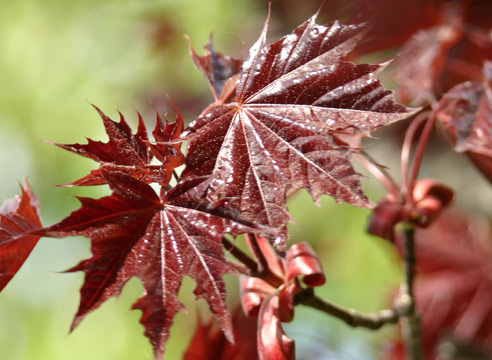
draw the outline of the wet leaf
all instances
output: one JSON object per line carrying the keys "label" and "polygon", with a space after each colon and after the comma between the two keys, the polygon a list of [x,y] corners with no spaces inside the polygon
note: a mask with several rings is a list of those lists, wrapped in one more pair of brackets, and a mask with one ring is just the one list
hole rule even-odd
{"label": "wet leaf", "polygon": [[203,196],[216,203],[220,202],[238,210],[243,218],[260,224],[283,229],[282,237],[286,236],[285,224],[290,220],[285,204],[286,190],[293,188],[306,188],[316,202],[323,194],[331,194],[336,200],[367,207],[370,203],[361,190],[359,181],[360,175],[355,172],[347,158],[353,150],[336,136],[351,128],[366,135],[379,126],[387,125],[410,115],[412,111],[393,102],[391,91],[384,90],[376,76],[382,65],[358,65],[340,60],[352,49],[363,34],[360,25],[345,25],[335,22],[325,26],[317,25],[315,16],[272,45],[266,43],[267,23],[259,39],[252,47],[242,67],[236,89],[237,101],[211,110],[194,121],[183,133],[183,138],[189,140],[186,168],[181,179],[181,186],[188,188],[202,180],[211,181],[203,191]]}
{"label": "wet leaf", "polygon": [[[133,134],[130,127],[120,112],[120,122],[115,122],[108,117],[97,107],[93,105],[103,121],[109,139],[107,143],[88,139],[88,144],[55,144],[62,148],[93,160],[100,163],[100,168],[92,171],[86,176],[76,181],[62,185],[65,186],[76,186],[99,185],[106,183],[101,171],[102,167],[116,171],[124,172],[147,183],[156,182],[166,186],[169,182],[174,168],[184,163],[184,157],[179,148],[180,144],[168,144],[179,136],[183,128],[183,120],[180,114],[175,110],[178,114],[175,122],[170,124],[167,120],[165,126],[158,114],[153,134],[157,144],[153,145],[149,143],[148,135],[142,117],[137,112],[139,121],[137,133]],[[163,164],[161,165],[150,164],[155,157]]]}
{"label": "wet leaf", "polygon": [[226,218],[202,211],[198,208],[187,208],[176,202],[168,201],[164,195],[158,196],[150,186],[125,173],[107,171],[104,167],[100,172],[112,190],[112,195],[98,199],[78,198],[83,206],[65,219],[43,231],[45,235],[53,237],[64,237],[72,235],[82,235],[91,238],[92,258],[83,261],[68,271],[84,271],[85,280],[81,290],[81,303],[72,325],[73,330],[87,314],[112,296],[119,296],[125,283],[134,276],[139,278],[144,288],[144,295],[134,304],[132,308],[142,310],[141,322],[144,326],[146,336],[151,340],[156,360],[162,357],[174,315],[183,308],[177,296],[183,276],[188,275],[196,282],[195,294],[207,301],[212,312],[216,315],[227,338],[233,340],[232,324],[225,302],[225,286],[221,276],[232,271],[224,257],[221,240],[224,233],[236,234],[256,230]]}

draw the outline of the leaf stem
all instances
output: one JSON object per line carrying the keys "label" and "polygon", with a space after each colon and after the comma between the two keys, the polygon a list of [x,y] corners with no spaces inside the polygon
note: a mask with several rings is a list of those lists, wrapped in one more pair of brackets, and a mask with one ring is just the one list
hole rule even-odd
{"label": "leaf stem", "polygon": [[225,249],[230,253],[238,260],[248,268],[250,272],[249,277],[258,272],[258,266],[256,262],[250,257],[240,249],[237,247],[230,241],[224,237],[222,239],[222,243]]}
{"label": "leaf stem", "polygon": [[415,137],[415,133],[430,113],[426,111],[418,115],[411,123],[407,129],[404,140],[402,148],[401,157],[401,175],[402,187],[401,192],[405,195],[407,199],[412,194],[409,190],[410,183],[409,185],[410,180],[408,176],[410,157],[411,148]]}
{"label": "leaf stem", "polygon": [[179,179],[179,176],[176,171],[177,170],[173,169],[173,175],[176,181],[180,180]]}
{"label": "leaf stem", "polygon": [[259,245],[255,234],[245,234],[246,239],[253,254],[258,263],[257,273],[251,276],[257,277],[267,282],[276,288],[280,286],[284,283],[284,280],[279,277],[271,270],[267,260],[262,251]]}
{"label": "leaf stem", "polygon": [[413,201],[413,197],[411,196],[419,171],[424,151],[432,130],[435,120],[435,113],[433,112],[428,118],[418,142],[413,160],[412,169],[409,180],[409,184],[407,194],[407,203],[412,205]]}
{"label": "leaf stem", "polygon": [[252,273],[250,269],[242,263],[231,259],[226,259],[229,265],[233,268],[238,272],[242,274],[247,276],[251,276]]}
{"label": "leaf stem", "polygon": [[380,181],[383,186],[396,198],[400,198],[399,186],[396,182],[383,166],[377,163],[369,154],[362,150],[361,150],[359,154],[355,154],[356,158],[369,172],[373,174],[376,179]]}

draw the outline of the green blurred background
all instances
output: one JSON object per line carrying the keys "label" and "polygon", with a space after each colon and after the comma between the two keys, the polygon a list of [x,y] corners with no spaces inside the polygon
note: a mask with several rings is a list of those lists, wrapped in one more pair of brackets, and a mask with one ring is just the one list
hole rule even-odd
{"label": "green blurred background", "polygon": [[[100,196],[108,190],[101,188],[75,189],[57,188],[52,185],[72,181],[86,174],[95,164],[48,144],[44,141],[64,143],[85,142],[85,138],[106,139],[100,119],[88,102],[96,104],[112,118],[117,116],[115,107],[122,111],[131,125],[136,123],[134,107],[144,114],[150,127],[154,116],[149,101],[162,113],[167,111],[167,93],[189,121],[212,99],[202,75],[194,69],[183,34],[188,34],[198,52],[213,30],[217,50],[242,58],[259,33],[266,15],[266,1],[210,0],[206,1],[130,0],[0,0],[0,162],[2,174],[0,178],[0,200],[18,194],[18,182],[26,176],[40,199],[43,224],[48,225],[60,220],[79,205],[73,195]],[[59,274],[89,256],[89,240],[80,238],[42,239],[18,274],[0,295],[0,360],[73,360],[82,359],[127,360],[153,359],[152,350],[138,321],[140,312],[128,310],[141,293],[142,287],[135,278],[128,284],[120,299],[111,299],[87,317],[73,333],[67,333],[78,305],[79,290],[83,277],[81,273]],[[384,307],[390,292],[399,279],[399,260],[389,245],[364,233],[367,211],[344,205],[338,206],[330,198],[322,198],[321,207],[315,206],[307,195],[301,192],[292,199],[289,206],[297,222],[291,226],[292,241],[308,241],[319,251],[329,281],[318,293],[339,303],[364,311],[374,311]],[[374,359],[381,350],[383,336],[390,337],[396,332],[394,326],[378,332],[351,329],[313,310],[297,307],[295,321],[284,326],[288,334],[295,339],[299,359]],[[191,311],[177,316],[166,351],[166,359],[179,359],[191,336],[196,318],[191,292],[193,284],[187,280],[180,295]],[[273,39],[281,26],[275,18],[271,25]],[[233,277],[227,279],[232,293],[238,288]]]}

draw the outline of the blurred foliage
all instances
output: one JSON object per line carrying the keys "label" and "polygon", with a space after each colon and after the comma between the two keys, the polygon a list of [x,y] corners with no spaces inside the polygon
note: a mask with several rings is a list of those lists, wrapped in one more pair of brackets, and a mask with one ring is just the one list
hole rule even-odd
{"label": "blurred foliage", "polygon": [[[26,176],[40,199],[43,224],[52,224],[79,206],[73,195],[98,196],[107,192],[104,188],[75,189],[56,188],[51,185],[70,181],[85,175],[95,164],[44,142],[51,141],[63,143],[84,142],[86,137],[104,139],[102,122],[87,101],[95,103],[113,118],[117,116],[114,106],[121,110],[133,125],[136,119],[132,105],[144,114],[147,120],[153,120],[151,101],[160,112],[167,111],[167,92],[189,121],[211,98],[201,74],[194,70],[183,34],[188,34],[198,52],[213,30],[217,49],[233,56],[243,57],[259,32],[266,15],[263,5],[255,1],[213,0],[206,1],[134,0],[19,0],[10,2],[2,1],[0,15],[0,162],[3,175],[0,179],[1,198],[8,198],[19,192],[17,182]],[[73,333],[67,336],[71,320],[77,309],[82,273],[57,274],[89,256],[89,242],[86,238],[42,239],[21,270],[0,296],[0,358],[8,360],[117,359],[152,359],[152,350],[138,321],[140,312],[128,310],[143,289],[137,280],[130,281],[119,300],[110,300],[87,317]],[[339,206],[326,197],[319,208],[315,206],[307,194],[300,193],[288,204],[297,222],[290,227],[293,241],[309,241],[319,252],[329,281],[318,293],[342,304],[366,311],[380,310],[387,299],[387,290],[398,281],[398,260],[389,245],[363,233],[367,211],[345,205]],[[313,359],[334,352],[337,359],[360,359],[376,354],[382,333],[351,329],[315,311],[298,307],[295,321],[285,327],[296,341],[300,359]],[[191,280],[183,285],[183,301],[190,309],[189,314],[178,314],[166,352],[166,359],[178,359],[190,339],[195,321]],[[229,277],[230,288],[236,290],[235,278]]]}

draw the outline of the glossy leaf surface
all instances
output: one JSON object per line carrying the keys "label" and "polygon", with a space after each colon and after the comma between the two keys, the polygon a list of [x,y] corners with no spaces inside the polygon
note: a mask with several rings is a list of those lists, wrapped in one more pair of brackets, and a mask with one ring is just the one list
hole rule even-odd
{"label": "glossy leaf surface", "polygon": [[[94,170],[88,175],[76,181],[63,186],[75,186],[98,185],[106,183],[101,171],[101,167],[110,168],[114,171],[124,172],[147,183],[156,182],[165,186],[169,183],[173,169],[184,162],[184,158],[179,149],[179,144],[169,144],[165,142],[171,142],[177,138],[183,129],[183,119],[179,113],[174,123],[164,123],[158,114],[153,135],[157,144],[151,146],[142,117],[138,114],[139,123],[137,133],[133,134],[130,127],[120,112],[120,122],[115,122],[105,115],[98,107],[94,106],[103,121],[106,132],[109,138],[107,143],[88,139],[88,144],[55,144],[59,147],[99,162],[101,166],[99,169]],[[161,161],[162,165],[150,164],[154,157]]]}
{"label": "glossy leaf surface", "polygon": [[150,186],[125,173],[106,171],[103,167],[102,174],[112,190],[112,195],[100,199],[78,198],[83,206],[65,219],[43,231],[47,236],[62,237],[73,235],[82,235],[91,238],[92,258],[83,261],[68,271],[84,271],[85,280],[81,290],[80,306],[72,325],[72,329],[77,326],[87,313],[95,309],[111,296],[118,296],[127,281],[136,275],[144,285],[144,294],[132,307],[142,310],[141,322],[145,328],[145,333],[153,345],[156,359],[162,357],[174,315],[183,308],[177,297],[183,275],[189,275],[196,283],[195,294],[207,301],[212,312],[217,316],[228,339],[232,341],[233,336],[230,317],[225,302],[225,286],[221,276],[232,271],[224,258],[221,240],[224,233],[236,234],[256,230],[219,216],[215,216],[195,208],[186,208],[177,203],[167,202],[164,195],[158,196]]}
{"label": "glossy leaf surface", "polygon": [[380,65],[357,65],[341,60],[355,45],[362,35],[361,26],[348,26],[335,22],[326,26],[316,25],[314,16],[291,33],[270,46],[266,42],[267,24],[258,40],[252,47],[242,67],[236,89],[237,101],[211,110],[190,124],[183,137],[189,140],[187,160],[182,182],[213,178],[204,193],[214,202],[221,201],[238,210],[244,219],[272,227],[284,227],[290,218],[285,207],[285,192],[291,188],[306,188],[316,202],[322,194],[330,194],[338,201],[345,201],[358,206],[370,206],[369,201],[362,192],[359,181],[360,175],[355,172],[347,158],[352,149],[336,136],[347,129],[354,129],[363,134],[368,134],[374,129],[409,116],[411,110],[394,103],[391,92],[384,90],[374,74],[381,69]]}

